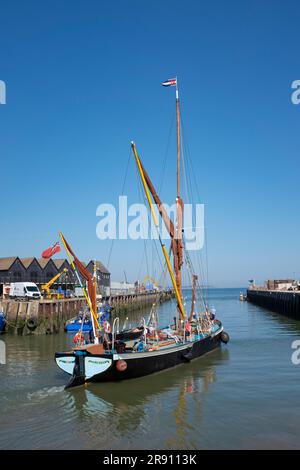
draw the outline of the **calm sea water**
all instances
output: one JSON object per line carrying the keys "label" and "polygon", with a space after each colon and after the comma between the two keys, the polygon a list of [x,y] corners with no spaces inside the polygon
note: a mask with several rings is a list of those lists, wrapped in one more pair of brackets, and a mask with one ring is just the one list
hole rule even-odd
{"label": "calm sea water", "polygon": [[[66,334],[38,337],[1,336],[7,347],[7,365],[0,365],[1,388],[0,393],[0,449],[167,449],[300,448],[300,366],[293,365],[291,360],[293,340],[300,339],[300,323],[239,300],[240,289],[216,289],[210,291],[210,303],[214,305],[231,339],[230,343],[193,362],[151,376],[118,383],[94,384],[68,391],[63,390],[68,377],[56,367],[53,357],[56,350],[64,350],[72,341]],[[161,323],[168,323],[173,316],[173,303],[165,303],[160,309]]]}

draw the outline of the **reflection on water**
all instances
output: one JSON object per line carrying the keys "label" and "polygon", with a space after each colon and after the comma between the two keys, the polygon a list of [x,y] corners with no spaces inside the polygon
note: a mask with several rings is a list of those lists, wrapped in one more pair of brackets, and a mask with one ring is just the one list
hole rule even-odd
{"label": "reflection on water", "polygon": [[[146,434],[151,428],[151,423],[160,422],[163,418],[167,407],[171,412],[169,418],[175,433],[174,437],[165,442],[166,447],[173,448],[190,448],[192,443],[188,442],[186,430],[190,428],[189,419],[190,412],[197,418],[197,423],[201,426],[201,417],[202,401],[210,386],[216,379],[216,373],[214,365],[215,359],[225,361],[229,354],[227,350],[211,352],[211,359],[207,359],[205,366],[199,369],[198,359],[193,363],[147,377],[113,384],[90,384],[84,388],[69,390],[75,401],[82,427],[96,439],[102,448],[105,443],[106,435],[113,436],[112,440],[107,443],[110,447],[114,447],[113,440],[117,435],[117,445],[125,446],[129,444],[128,436],[133,435],[138,435],[141,431]],[[105,431],[104,436],[99,427],[100,422],[105,423]]]}
{"label": "reflection on water", "polygon": [[[67,376],[56,367],[53,358],[54,352],[71,346],[72,338],[65,334],[39,337],[5,336],[8,356],[6,366],[0,366],[1,393],[0,436],[0,448],[19,448],[116,449],[143,448],[150,449],[225,448],[270,447],[299,448],[300,412],[298,404],[300,389],[299,375],[300,368],[291,364],[291,343],[300,332],[300,322],[294,321],[239,300],[239,289],[220,290],[210,291],[211,299],[231,338],[230,343],[190,363],[146,377],[123,382],[95,384],[64,391]],[[167,303],[161,306],[160,322],[167,325],[172,319],[174,311],[173,304]],[[139,322],[140,312],[130,321]]]}

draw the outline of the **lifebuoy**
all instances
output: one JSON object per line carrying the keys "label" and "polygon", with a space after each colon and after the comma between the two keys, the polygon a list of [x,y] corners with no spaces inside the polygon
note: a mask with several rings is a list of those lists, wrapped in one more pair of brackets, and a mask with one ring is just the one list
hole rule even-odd
{"label": "lifebuoy", "polygon": [[84,334],[80,331],[76,333],[73,339],[73,342],[76,344],[80,344],[84,343],[85,339]]}
{"label": "lifebuoy", "polygon": [[119,372],[123,372],[127,369],[127,365],[126,361],[122,360],[118,360],[116,363],[116,368]]}
{"label": "lifebuoy", "polygon": [[107,321],[106,320],[103,324],[104,331],[107,333],[110,333],[111,331],[110,323]]}

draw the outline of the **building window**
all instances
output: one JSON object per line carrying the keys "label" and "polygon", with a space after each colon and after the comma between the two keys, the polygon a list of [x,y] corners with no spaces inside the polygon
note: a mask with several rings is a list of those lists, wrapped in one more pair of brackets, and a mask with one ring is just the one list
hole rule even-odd
{"label": "building window", "polygon": [[16,281],[16,282],[21,280],[21,273],[16,271],[14,271],[13,274],[14,281]]}

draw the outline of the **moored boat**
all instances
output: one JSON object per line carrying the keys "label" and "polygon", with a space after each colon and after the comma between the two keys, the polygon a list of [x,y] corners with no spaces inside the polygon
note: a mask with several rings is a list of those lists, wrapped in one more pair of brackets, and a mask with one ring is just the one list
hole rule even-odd
{"label": "moored boat", "polygon": [[[195,307],[198,282],[198,277],[192,270],[192,264],[183,241],[183,203],[180,193],[180,153],[181,149],[180,134],[180,112],[177,79],[173,79],[163,83],[171,86],[176,85],[177,155],[177,186],[176,209],[176,224],[170,219],[138,154],[134,143],[131,144],[138,170],[162,251],[164,259],[177,300],[175,324],[162,329],[158,328],[158,321],[149,322],[137,331],[118,331],[118,317],[114,320],[111,333],[101,327],[97,319],[94,286],[93,281],[90,275],[76,257],[61,233],[61,237],[69,257],[73,255],[72,266],[76,265],[80,273],[87,280],[88,290],[85,294],[90,310],[94,336],[94,342],[90,344],[78,344],[73,350],[65,352],[57,352],[54,357],[58,366],[71,376],[67,387],[81,385],[87,382],[96,382],[122,380],[139,377],[163,370],[190,361],[207,353],[218,347],[221,342],[227,343],[229,339],[228,334],[224,332],[222,323],[215,318],[215,311],[204,302],[204,310],[199,312]],[[189,316],[185,309],[182,292],[182,267],[184,263],[184,258],[191,278],[193,290],[191,309]],[[174,273],[167,251],[160,234],[158,219],[153,207],[153,200],[157,207],[158,211],[171,238],[171,250],[173,257]],[[137,338],[132,337],[133,333],[138,333]]]}
{"label": "moored boat", "polygon": [[95,382],[116,381],[140,377],[147,375],[185,363],[190,361],[205,354],[219,346],[221,341],[226,343],[228,340],[227,334],[223,333],[223,325],[219,322],[215,322],[212,327],[210,333],[202,333],[193,335],[189,341],[183,339],[176,341],[164,341],[149,343],[140,351],[116,343],[114,349],[105,349],[104,344],[94,345],[86,345],[76,348],[72,351],[65,353],[56,353],[55,358],[57,365],[63,370],[71,376],[67,388],[74,386],[81,385],[87,382]]}
{"label": "moored boat", "polygon": [[79,313],[79,315],[67,321],[65,325],[65,331],[68,332],[79,332],[77,331],[89,332],[93,330],[92,321],[89,319],[84,319]]}

